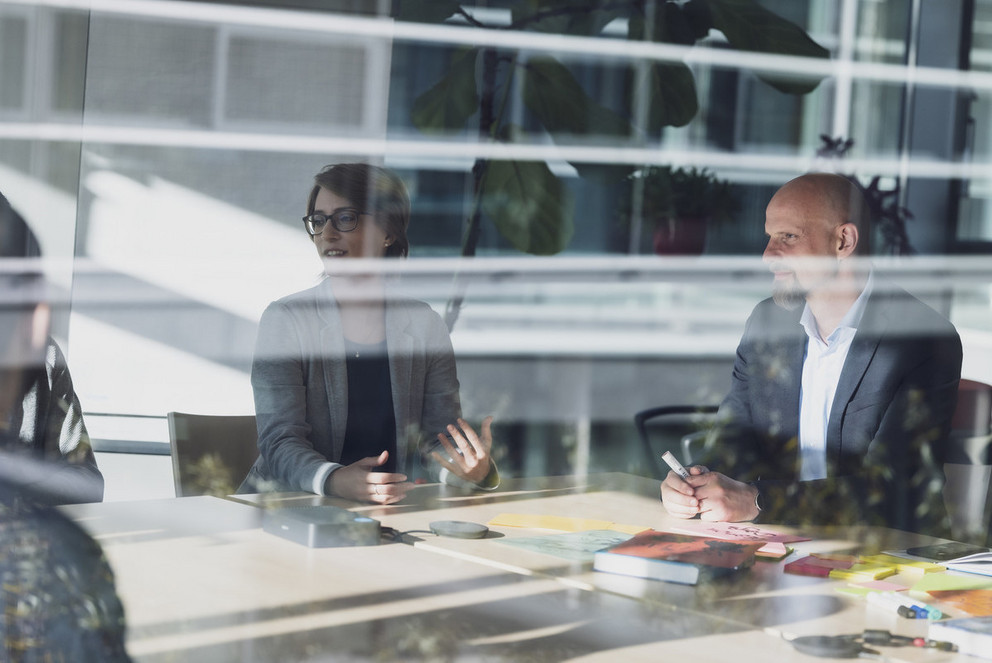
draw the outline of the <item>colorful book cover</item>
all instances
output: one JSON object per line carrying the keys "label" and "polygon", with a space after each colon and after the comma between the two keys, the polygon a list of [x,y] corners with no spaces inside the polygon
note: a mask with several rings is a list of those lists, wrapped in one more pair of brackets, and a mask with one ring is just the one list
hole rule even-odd
{"label": "colorful book cover", "polygon": [[697,584],[701,578],[723,574],[751,566],[755,558],[755,551],[762,546],[761,542],[740,542],[650,530],[640,533],[627,541],[594,554],[594,570],[686,584]]}

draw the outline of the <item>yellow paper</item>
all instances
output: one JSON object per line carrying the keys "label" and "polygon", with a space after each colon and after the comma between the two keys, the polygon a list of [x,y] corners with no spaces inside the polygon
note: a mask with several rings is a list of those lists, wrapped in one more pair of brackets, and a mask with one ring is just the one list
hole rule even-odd
{"label": "yellow paper", "polygon": [[931,562],[909,559],[891,555],[883,554],[864,556],[860,558],[863,563],[876,564],[887,566],[893,566],[900,572],[923,574],[941,572],[947,569],[944,566]]}
{"label": "yellow paper", "polygon": [[504,513],[496,516],[488,522],[488,526],[516,527],[554,530],[566,532],[576,532],[592,530],[611,530],[631,534],[635,534],[652,528],[648,527],[615,523],[609,521],[568,517],[533,514],[524,514]]}
{"label": "yellow paper", "polygon": [[868,564],[856,564],[848,569],[837,569],[831,570],[829,577],[839,579],[864,581],[871,580],[876,580],[894,575],[896,571],[894,567]]}
{"label": "yellow paper", "polygon": [[612,523],[608,529],[624,533],[635,534],[651,529],[650,527]]}

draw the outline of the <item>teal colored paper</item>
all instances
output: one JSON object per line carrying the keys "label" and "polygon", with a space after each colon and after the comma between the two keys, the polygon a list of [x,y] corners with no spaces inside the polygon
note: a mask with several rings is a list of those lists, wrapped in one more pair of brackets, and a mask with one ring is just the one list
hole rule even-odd
{"label": "teal colored paper", "polygon": [[573,532],[534,537],[496,539],[499,543],[579,562],[592,562],[594,552],[613,546],[632,538],[630,534],[609,530],[587,530],[589,531]]}

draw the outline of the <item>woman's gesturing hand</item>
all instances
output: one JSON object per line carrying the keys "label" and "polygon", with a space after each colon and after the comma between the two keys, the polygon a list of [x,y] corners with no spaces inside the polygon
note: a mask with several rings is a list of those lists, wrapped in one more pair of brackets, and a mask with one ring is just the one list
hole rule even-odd
{"label": "woman's gesturing hand", "polygon": [[391,504],[402,500],[412,485],[404,474],[396,473],[375,472],[373,469],[382,465],[388,460],[388,451],[384,451],[377,457],[367,457],[340,468],[331,473],[327,480],[326,493],[352,500],[373,502],[381,504]]}
{"label": "woman's gesturing hand", "polygon": [[460,418],[457,421],[458,426],[448,425],[447,430],[455,445],[454,447],[444,434],[438,434],[438,438],[450,460],[434,450],[432,457],[443,467],[464,480],[479,484],[488,476],[491,469],[490,453],[492,445],[491,423],[494,417],[490,416],[484,419],[481,426],[481,436],[464,420]]}

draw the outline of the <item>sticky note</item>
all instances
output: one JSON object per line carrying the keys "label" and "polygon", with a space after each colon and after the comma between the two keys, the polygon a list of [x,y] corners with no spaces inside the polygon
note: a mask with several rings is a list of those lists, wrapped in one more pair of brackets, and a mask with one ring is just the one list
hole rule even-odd
{"label": "sticky note", "polygon": [[784,566],[784,571],[791,574],[804,575],[819,577],[827,577],[832,570],[848,568],[852,565],[851,561],[824,559],[808,556],[789,563]]}
{"label": "sticky note", "polygon": [[778,542],[769,542],[757,550],[755,554],[757,558],[769,560],[778,560],[782,559],[792,552],[793,548],[787,547],[784,543]]}
{"label": "sticky note", "polygon": [[907,590],[907,587],[899,584],[882,580],[874,580],[870,581],[857,583],[857,586],[871,591],[884,591],[897,592]]}
{"label": "sticky note", "polygon": [[992,589],[964,589],[960,590],[932,590],[928,593],[943,604],[960,610],[971,616],[992,616]]}
{"label": "sticky note", "polygon": [[910,588],[911,593],[923,593],[940,590],[988,589],[992,589],[992,578],[975,574],[964,574],[958,575],[946,573],[930,573],[925,575]]}
{"label": "sticky note", "polygon": [[859,559],[865,563],[871,563],[889,566],[893,566],[901,573],[907,573],[922,574],[940,572],[947,570],[944,566],[931,562],[916,560],[885,554],[876,554],[878,555],[863,556]]}
{"label": "sticky note", "polygon": [[867,564],[855,564],[847,569],[834,569],[829,573],[829,577],[837,579],[853,580],[864,581],[881,579],[895,574],[896,570],[892,567]]}
{"label": "sticky note", "polygon": [[554,530],[566,532],[576,532],[592,530],[608,530],[634,534],[650,529],[650,527],[614,523],[610,521],[535,514],[524,514],[504,513],[496,516],[488,522],[489,526],[515,527]]}

